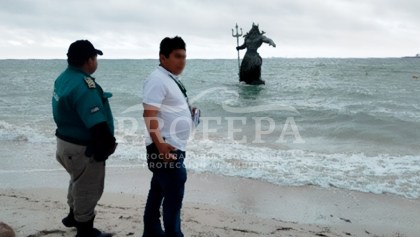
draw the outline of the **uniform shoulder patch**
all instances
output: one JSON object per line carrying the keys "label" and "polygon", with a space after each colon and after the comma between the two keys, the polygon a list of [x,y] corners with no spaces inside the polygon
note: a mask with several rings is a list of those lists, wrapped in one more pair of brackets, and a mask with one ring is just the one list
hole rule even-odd
{"label": "uniform shoulder patch", "polygon": [[94,80],[90,77],[85,77],[84,79],[88,87],[89,88],[91,89],[96,88],[96,84]]}

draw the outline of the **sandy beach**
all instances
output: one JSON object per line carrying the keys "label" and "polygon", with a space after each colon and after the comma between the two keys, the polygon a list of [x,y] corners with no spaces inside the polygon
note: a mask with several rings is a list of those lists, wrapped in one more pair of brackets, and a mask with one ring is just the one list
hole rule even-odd
{"label": "sandy beach", "polygon": [[[241,236],[245,237],[270,236],[345,236],[392,237],[396,236],[415,237],[420,233],[420,227],[417,222],[420,218],[420,201],[387,194],[380,195],[348,191],[333,188],[327,189],[312,186],[296,187],[285,187],[248,179],[218,176],[210,174],[197,174],[190,172],[187,183],[187,187],[182,215],[184,236]],[[1,209],[0,220],[9,224],[14,228],[18,236],[58,236],[74,236],[76,232],[73,228],[65,228],[60,221],[67,213],[66,194],[67,175],[64,170],[58,169],[51,171],[25,172],[14,172],[0,174],[1,185],[0,196]],[[143,228],[142,217],[151,174],[143,167],[108,167],[107,172],[105,192],[97,208],[96,228],[114,233],[117,236],[141,236]]]}
{"label": "sandy beach", "polygon": [[[267,86],[257,87],[238,84],[236,59],[188,59],[188,68],[182,78],[191,96],[191,102],[202,110],[202,123],[191,136],[192,140],[188,145],[187,166],[190,170],[187,183],[182,215],[184,236],[295,236],[420,237],[420,150],[418,129],[420,125],[418,93],[420,88],[411,76],[420,74],[419,61],[401,58],[302,58],[274,57],[264,59],[263,79],[267,80]],[[54,80],[67,65],[66,59],[38,60],[0,60],[2,84],[0,102],[0,222],[9,223],[16,231],[18,236],[74,236],[76,232],[63,226],[61,220],[68,212],[66,201],[68,175],[55,159],[56,143],[54,122],[51,113],[51,96]],[[98,204],[96,226],[117,236],[141,236],[143,229],[143,215],[151,174],[145,167],[145,136],[147,132],[142,117],[142,82],[158,63],[158,59],[110,59],[108,52],[94,76],[106,91],[112,92],[111,106],[113,111],[118,149],[108,161],[104,195]],[[59,54],[65,56],[66,47]]]}

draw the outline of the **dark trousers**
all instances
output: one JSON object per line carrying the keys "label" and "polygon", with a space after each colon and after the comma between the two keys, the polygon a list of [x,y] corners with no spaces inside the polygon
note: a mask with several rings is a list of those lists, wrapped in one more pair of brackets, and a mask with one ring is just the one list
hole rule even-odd
{"label": "dark trousers", "polygon": [[[181,230],[181,221],[180,217],[185,184],[187,177],[187,172],[184,164],[185,152],[180,150],[176,151],[177,160],[173,162],[163,163],[161,159],[158,158],[159,153],[155,145],[153,144],[146,147],[147,151],[149,169],[153,172],[151,183],[144,214],[144,232],[143,237],[154,237],[158,236],[175,237],[182,237],[184,236]],[[163,220],[165,232],[162,229],[160,219],[160,206],[163,206]]]}

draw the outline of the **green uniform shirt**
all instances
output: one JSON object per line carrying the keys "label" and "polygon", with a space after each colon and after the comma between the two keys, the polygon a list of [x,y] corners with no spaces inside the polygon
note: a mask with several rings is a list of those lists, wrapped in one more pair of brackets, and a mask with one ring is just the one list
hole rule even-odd
{"label": "green uniform shirt", "polygon": [[95,82],[94,78],[84,72],[76,67],[69,66],[55,81],[52,102],[53,115],[57,128],[57,134],[79,142],[88,144],[91,139],[91,135],[89,129],[95,125],[102,122],[107,122],[112,134],[114,134],[113,118],[108,100],[112,95],[111,93],[103,92],[102,88]]}

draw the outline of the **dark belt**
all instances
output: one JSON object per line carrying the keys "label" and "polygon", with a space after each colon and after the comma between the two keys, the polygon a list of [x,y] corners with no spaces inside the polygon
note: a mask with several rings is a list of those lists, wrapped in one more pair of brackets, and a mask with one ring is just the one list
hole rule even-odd
{"label": "dark belt", "polygon": [[57,131],[56,131],[55,135],[62,140],[63,140],[70,143],[83,146],[86,146],[90,143],[85,141],[84,141],[74,138],[66,136],[65,136],[61,134]]}

